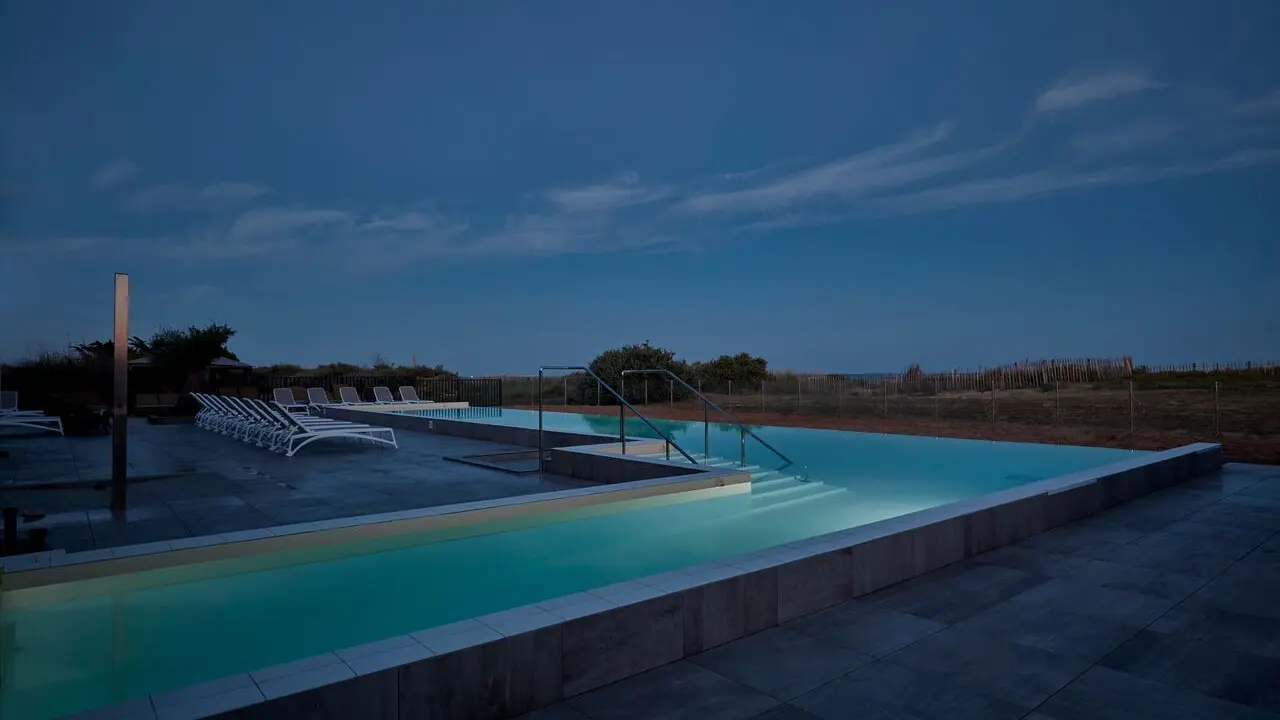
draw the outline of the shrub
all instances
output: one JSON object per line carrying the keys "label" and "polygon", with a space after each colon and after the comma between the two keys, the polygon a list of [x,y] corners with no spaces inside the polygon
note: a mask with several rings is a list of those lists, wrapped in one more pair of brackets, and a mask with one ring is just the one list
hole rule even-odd
{"label": "shrub", "polygon": [[[683,361],[677,360],[673,351],[653,346],[646,342],[605,351],[592,360],[589,367],[604,383],[619,391],[623,386],[622,371],[660,369],[667,370],[688,381],[689,377],[689,366]],[[673,400],[680,401],[689,396],[688,391],[676,382],[673,389],[665,376],[648,375],[649,401],[668,400],[669,391],[674,393]],[[625,397],[632,404],[643,402],[646,396],[644,375],[628,375],[626,379]],[[571,388],[576,385],[575,398],[577,402],[594,404],[597,390],[594,383],[588,379],[583,382],[571,383]],[[607,391],[601,394],[601,403],[612,404],[616,402]]]}

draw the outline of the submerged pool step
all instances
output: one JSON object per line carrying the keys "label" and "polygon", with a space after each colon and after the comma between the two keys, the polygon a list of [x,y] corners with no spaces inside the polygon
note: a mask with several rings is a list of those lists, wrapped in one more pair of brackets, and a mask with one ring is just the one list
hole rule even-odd
{"label": "submerged pool step", "polygon": [[806,483],[787,490],[780,490],[759,494],[751,493],[751,505],[753,510],[766,509],[773,509],[798,503],[816,500],[826,500],[838,494],[846,493],[845,489],[814,483]]}

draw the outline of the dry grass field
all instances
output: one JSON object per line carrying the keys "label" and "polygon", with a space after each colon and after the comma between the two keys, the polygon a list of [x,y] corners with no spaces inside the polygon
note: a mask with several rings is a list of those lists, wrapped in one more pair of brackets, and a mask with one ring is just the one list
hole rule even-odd
{"label": "dry grass field", "polygon": [[[871,391],[848,393],[795,392],[707,393],[711,399],[747,423],[966,438],[1101,446],[1138,449],[1164,449],[1199,441],[1222,442],[1228,460],[1280,464],[1280,383],[1213,384],[1145,390],[1125,382],[1103,386],[1076,386],[1005,391],[921,396]],[[703,414],[698,401],[670,402],[652,396],[639,410],[652,417],[700,420]],[[554,391],[545,395],[544,410],[616,414],[616,406],[565,405]],[[514,406],[530,408],[532,403],[523,398]]]}

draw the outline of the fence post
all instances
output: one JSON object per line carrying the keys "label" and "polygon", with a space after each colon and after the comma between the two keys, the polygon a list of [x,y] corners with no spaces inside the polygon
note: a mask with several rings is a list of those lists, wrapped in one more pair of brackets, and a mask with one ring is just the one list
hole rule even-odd
{"label": "fence post", "polygon": [[997,420],[997,409],[996,386],[996,382],[992,380],[991,389],[991,399],[992,421],[993,425]]}
{"label": "fence post", "polygon": [[1055,380],[1054,383],[1054,424],[1056,425],[1060,423],[1060,408],[1059,385],[1059,381]]}
{"label": "fence post", "polygon": [[883,389],[882,396],[883,414],[884,418],[888,419],[888,380],[887,378],[883,380]]}
{"label": "fence post", "polygon": [[841,377],[837,379],[836,387],[837,399],[837,416],[842,416],[842,408],[845,380],[845,378]]}
{"label": "fence post", "polygon": [[1130,434],[1132,435],[1135,430],[1135,408],[1134,385],[1133,381],[1131,379],[1128,383],[1129,414],[1130,420]]}
{"label": "fence post", "polygon": [[601,384],[599,380],[597,380],[597,394],[596,405],[598,408],[601,404]]}
{"label": "fence post", "polygon": [[797,406],[796,411],[798,415],[801,411],[802,403],[801,395],[802,391],[802,379],[797,375]]}
{"label": "fence post", "polygon": [[1221,435],[1220,426],[1220,401],[1219,399],[1220,381],[1214,381],[1214,431],[1215,435]]}
{"label": "fence post", "polygon": [[728,395],[727,404],[730,409],[732,409],[732,380],[727,381],[728,389]]}
{"label": "fence post", "polygon": [[648,404],[648,396],[649,384],[647,376],[644,383],[643,404],[647,406]]}
{"label": "fence post", "polygon": [[669,387],[669,407],[672,407],[674,402],[674,381],[670,378],[668,379]]}
{"label": "fence post", "polygon": [[939,419],[939,397],[937,393],[937,389],[935,387],[935,393],[933,397],[933,414],[935,421]]}
{"label": "fence post", "polygon": [[568,389],[569,377],[565,375],[563,388],[564,404],[567,407],[569,404],[569,394]]}

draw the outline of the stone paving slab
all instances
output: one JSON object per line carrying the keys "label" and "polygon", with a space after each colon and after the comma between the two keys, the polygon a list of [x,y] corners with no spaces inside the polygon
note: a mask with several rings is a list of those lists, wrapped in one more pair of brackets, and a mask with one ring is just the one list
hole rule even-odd
{"label": "stone paving slab", "polygon": [[[590,486],[582,481],[551,475],[519,475],[448,461],[447,456],[516,451],[524,448],[404,430],[397,434],[399,449],[349,442],[315,443],[291,459],[190,425],[152,425],[136,418],[130,422],[130,477],[146,471],[161,478],[130,483],[127,522],[117,523],[108,510],[111,492],[103,481],[109,476],[110,438],[65,438],[47,434],[3,436],[0,443],[16,450],[12,457],[0,460],[0,505],[42,510],[47,517],[21,527],[47,527],[49,546],[70,552],[256,529],[265,527],[477,501]],[[64,489],[17,489],[12,483],[91,483],[99,485]]]}
{"label": "stone paving slab", "polygon": [[844,720],[848,718],[1085,720],[1280,719],[1280,467],[1231,465],[1214,477],[1203,478],[972,559],[556,704],[526,717],[530,720],[655,720],[659,718],[740,718],[758,720]]}

